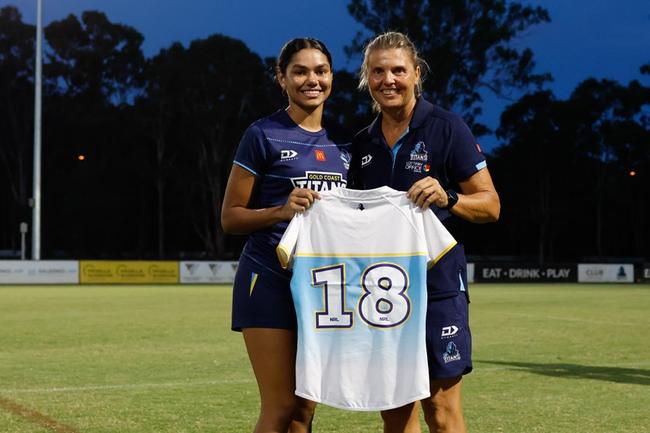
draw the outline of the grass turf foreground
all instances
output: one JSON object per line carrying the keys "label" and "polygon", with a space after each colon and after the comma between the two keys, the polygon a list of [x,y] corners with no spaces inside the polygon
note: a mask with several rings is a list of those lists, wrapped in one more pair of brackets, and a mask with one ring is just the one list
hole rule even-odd
{"label": "grass turf foreground", "polygon": [[[240,334],[229,330],[231,293],[228,286],[0,286],[0,432],[5,433],[243,433],[252,431],[259,405],[257,389]],[[465,414],[470,432],[626,433],[650,433],[650,286],[646,285],[485,285],[473,285],[471,307],[475,371],[463,381]],[[317,408],[314,432],[381,432],[379,414],[336,410],[322,405]]]}

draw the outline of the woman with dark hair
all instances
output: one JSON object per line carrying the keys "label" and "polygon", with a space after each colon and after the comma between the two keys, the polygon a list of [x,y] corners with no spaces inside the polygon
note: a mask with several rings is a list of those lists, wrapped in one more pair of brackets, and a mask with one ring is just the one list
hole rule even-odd
{"label": "woman with dark hair", "polygon": [[315,404],[295,396],[296,316],[290,290],[290,273],[282,269],[276,255],[276,248],[289,221],[296,213],[306,211],[319,196],[318,192],[345,185],[350,158],[348,150],[349,143],[339,143],[323,126],[323,107],[331,91],[333,77],[331,55],[323,43],[312,38],[298,38],[290,41],[283,47],[277,60],[276,78],[288,100],[288,107],[253,123],[245,132],[238,148],[228,182],[222,208],[221,223],[225,232],[250,235],[240,258],[233,291],[232,329],[242,333],[260,392],[261,407],[254,433],[310,432]]}
{"label": "woman with dark hair", "polygon": [[[452,223],[459,218],[474,223],[497,221],[500,211],[499,198],[488,171],[485,158],[467,126],[460,117],[428,102],[422,96],[422,76],[426,63],[419,58],[416,48],[405,34],[390,31],[375,38],[366,46],[359,87],[369,90],[378,117],[357,135],[353,143],[352,176],[357,187],[369,189],[386,185],[405,192],[412,202],[423,208],[430,207],[442,223],[454,234]],[[468,314],[469,297],[466,270],[466,260],[462,245],[457,244],[427,274],[427,292],[426,342],[431,397],[421,401],[426,421],[431,432],[462,433],[466,432],[461,403],[461,377],[472,370],[471,343]],[[420,427],[415,402],[400,408],[382,411],[385,433],[420,433]]]}

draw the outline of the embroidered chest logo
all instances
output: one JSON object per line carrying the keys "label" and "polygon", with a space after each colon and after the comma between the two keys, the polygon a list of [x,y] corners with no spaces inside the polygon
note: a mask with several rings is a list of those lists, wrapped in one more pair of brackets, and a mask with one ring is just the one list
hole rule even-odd
{"label": "embroidered chest logo", "polygon": [[426,164],[428,157],[428,153],[425,144],[422,140],[414,144],[413,150],[410,153],[410,158],[405,164],[405,169],[411,171],[415,173],[423,173],[423,167],[425,172],[429,172],[429,164]]}
{"label": "embroidered chest logo", "polygon": [[315,150],[314,152],[317,160],[322,162],[326,161],[326,156],[324,151],[320,150]]}
{"label": "embroidered chest logo", "polygon": [[425,143],[422,141],[420,141],[415,144],[413,149],[410,154],[410,161],[417,161],[426,162],[428,158],[428,152],[427,154]]}

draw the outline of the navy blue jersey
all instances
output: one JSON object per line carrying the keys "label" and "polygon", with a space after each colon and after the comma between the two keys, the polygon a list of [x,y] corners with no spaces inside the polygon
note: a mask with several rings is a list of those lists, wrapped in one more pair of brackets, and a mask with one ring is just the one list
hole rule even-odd
{"label": "navy blue jersey", "polygon": [[[291,191],[296,187],[307,188],[317,191],[325,191],[335,187],[345,187],[347,183],[347,173],[350,162],[349,143],[342,142],[324,129],[318,132],[309,132],[299,127],[284,110],[280,110],[270,116],[256,121],[245,131],[236,153],[234,163],[254,174],[258,179],[249,207],[255,209],[284,205]],[[287,275],[281,268],[275,251],[289,221],[276,224],[266,229],[251,233],[242,253],[268,270]]]}
{"label": "navy blue jersey", "polygon": [[[427,176],[437,179],[444,189],[458,189],[458,183],[467,179],[486,166],[486,160],[470,130],[460,117],[419,98],[407,131],[398,141],[392,149],[388,147],[381,129],[381,114],[366,128],[358,133],[353,142],[353,159],[351,173],[355,188],[368,189],[386,186],[405,192],[417,181]],[[444,260],[447,262],[435,267],[428,274],[429,290],[440,296],[466,289],[465,260],[462,245],[457,245]],[[455,217],[448,211],[432,206],[433,211],[446,227],[450,228],[450,224]]]}

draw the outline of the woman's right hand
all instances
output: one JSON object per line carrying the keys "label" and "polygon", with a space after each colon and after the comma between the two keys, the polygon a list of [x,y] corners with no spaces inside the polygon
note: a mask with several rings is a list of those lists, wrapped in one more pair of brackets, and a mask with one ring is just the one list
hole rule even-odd
{"label": "woman's right hand", "polygon": [[295,188],[290,194],[286,202],[281,209],[281,212],[285,220],[290,220],[297,213],[301,213],[310,208],[315,199],[320,199],[320,196],[317,192],[310,189],[302,188]]}

